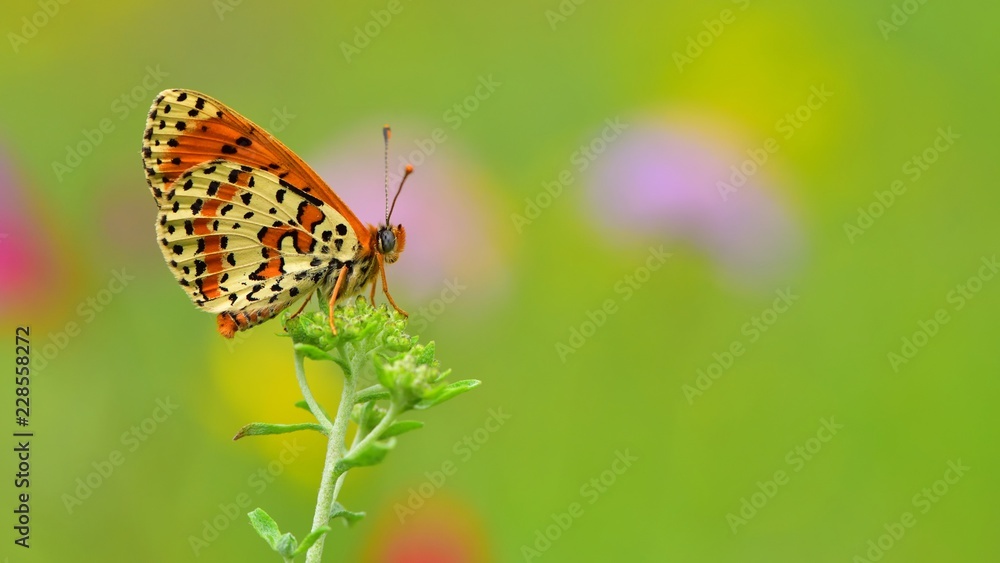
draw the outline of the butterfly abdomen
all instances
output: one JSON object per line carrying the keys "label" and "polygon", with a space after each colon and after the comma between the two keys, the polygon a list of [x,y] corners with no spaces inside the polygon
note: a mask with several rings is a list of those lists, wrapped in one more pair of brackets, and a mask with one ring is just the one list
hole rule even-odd
{"label": "butterfly abdomen", "polygon": [[232,338],[237,331],[245,330],[264,322],[268,320],[287,307],[291,303],[285,302],[275,306],[253,311],[224,312],[217,315],[217,328],[219,333],[226,338]]}

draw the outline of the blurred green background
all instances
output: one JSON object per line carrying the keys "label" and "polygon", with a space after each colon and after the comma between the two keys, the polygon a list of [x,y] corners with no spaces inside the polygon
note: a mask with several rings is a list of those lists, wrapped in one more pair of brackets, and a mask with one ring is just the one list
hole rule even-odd
{"label": "blurred green background", "polygon": [[[324,445],[313,436],[229,441],[240,425],[256,420],[302,422],[288,343],[272,322],[226,343],[176,286],[152,237],[155,212],[138,158],[145,114],[157,91],[180,86],[209,93],[270,130],[324,175],[364,221],[377,222],[383,206],[381,124],[393,124],[392,171],[409,159],[418,169],[396,212],[410,234],[406,253],[388,272],[394,295],[455,377],[482,379],[481,389],[424,415],[428,427],[405,438],[382,466],[350,473],[341,501],[369,516],[352,530],[336,526],[327,544],[328,561],[998,561],[997,403],[998,210],[996,6],[970,2],[883,1],[806,5],[799,2],[615,3],[588,1],[283,3],[14,0],[0,8],[7,45],[0,49],[0,317],[9,340],[1,356],[13,365],[15,326],[32,327],[31,549],[15,546],[14,437],[3,440],[0,555],[10,561],[273,561],[243,515],[259,505],[301,538],[311,521]],[[316,392],[332,407],[340,376],[310,364]],[[1,385],[14,433],[14,380]]]}

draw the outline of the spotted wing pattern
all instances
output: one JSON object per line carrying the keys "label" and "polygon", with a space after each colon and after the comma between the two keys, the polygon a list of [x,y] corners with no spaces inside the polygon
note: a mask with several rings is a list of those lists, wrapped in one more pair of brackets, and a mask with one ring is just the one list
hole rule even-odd
{"label": "spotted wing pattern", "polygon": [[325,202],[272,173],[227,160],[218,159],[196,166],[177,176],[163,196],[157,223],[157,232],[162,251],[175,276],[197,306],[214,313],[227,314],[232,318],[249,315],[254,324],[272,316],[315,288],[328,275],[359,254],[360,243],[345,217]]}
{"label": "spotted wing pattern", "polygon": [[365,226],[315,172],[283,144],[257,125],[217,100],[196,91],[183,89],[173,89],[160,92],[149,112],[143,139],[142,156],[147,178],[154,197],[163,205],[179,178],[192,167],[219,158],[267,172],[297,187],[302,192],[320,199],[339,213],[366,252],[371,248],[371,241]]}

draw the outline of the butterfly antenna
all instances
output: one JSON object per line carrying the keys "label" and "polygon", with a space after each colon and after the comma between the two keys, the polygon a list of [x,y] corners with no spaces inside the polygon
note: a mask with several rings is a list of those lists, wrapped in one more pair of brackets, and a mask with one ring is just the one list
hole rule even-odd
{"label": "butterfly antenna", "polygon": [[407,164],[406,166],[404,175],[402,179],[395,195],[393,199],[392,204],[387,215],[386,221],[386,225],[389,225],[389,219],[393,211],[397,200],[400,194],[404,184],[407,178],[413,173],[414,169],[411,164]]}
{"label": "butterfly antenna", "polygon": [[384,183],[386,212],[386,225],[388,222],[390,213],[388,193],[388,150],[389,140],[391,136],[391,127],[387,124],[383,126],[384,148]]}

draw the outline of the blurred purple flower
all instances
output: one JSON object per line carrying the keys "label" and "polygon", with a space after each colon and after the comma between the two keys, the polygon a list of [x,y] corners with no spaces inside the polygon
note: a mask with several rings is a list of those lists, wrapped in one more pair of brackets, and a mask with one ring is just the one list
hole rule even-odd
{"label": "blurred purple flower", "polygon": [[[710,257],[724,276],[736,284],[754,289],[764,289],[787,276],[797,263],[803,242],[799,229],[778,193],[771,190],[770,181],[773,155],[739,186],[732,184],[733,166],[738,168],[748,157],[746,151],[732,150],[731,143],[712,135],[707,128],[647,118],[636,121],[597,158],[585,178],[592,212],[603,226],[621,237],[664,237],[688,241]],[[732,185],[736,191],[719,190],[720,181]]]}

